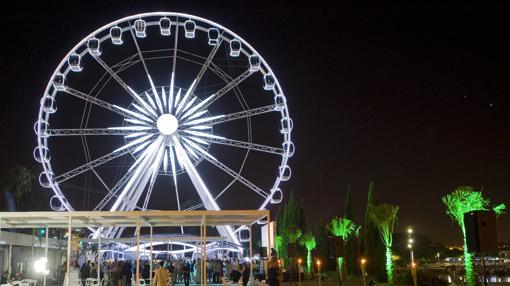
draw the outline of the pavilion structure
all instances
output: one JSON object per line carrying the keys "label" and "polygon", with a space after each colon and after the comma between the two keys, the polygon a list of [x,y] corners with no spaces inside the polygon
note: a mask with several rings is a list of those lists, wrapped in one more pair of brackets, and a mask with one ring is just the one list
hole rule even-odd
{"label": "pavilion structure", "polygon": [[[198,210],[196,211],[116,211],[112,212],[106,211],[40,212],[0,212],[0,240],[2,235],[1,229],[17,229],[46,228],[45,253],[46,259],[48,254],[48,229],[55,228],[67,228],[67,248],[66,271],[64,286],[71,286],[69,278],[71,264],[71,240],[73,228],[82,228],[97,229],[113,227],[135,228],[135,238],[118,238],[119,241],[128,241],[136,243],[136,286],[140,286],[140,274],[141,232],[142,228],[149,228],[149,242],[150,247],[149,254],[152,258],[153,228],[158,227],[170,227],[191,226],[200,227],[200,236],[196,238],[197,249],[202,255],[200,262],[201,284],[206,285],[206,277],[205,264],[208,241],[216,241],[222,237],[207,237],[207,226],[245,226],[249,228],[249,244],[250,270],[253,274],[253,255],[251,235],[251,229],[252,225],[262,221],[270,222],[270,210],[224,210],[220,211]],[[268,230],[268,238],[267,257],[270,257],[270,234]],[[100,248],[101,244],[101,235],[96,238],[88,240],[92,242],[97,241]],[[43,285],[46,286],[46,276],[44,276]],[[151,269],[150,273],[152,281],[152,263],[150,263]],[[106,238],[111,242],[116,239]]]}

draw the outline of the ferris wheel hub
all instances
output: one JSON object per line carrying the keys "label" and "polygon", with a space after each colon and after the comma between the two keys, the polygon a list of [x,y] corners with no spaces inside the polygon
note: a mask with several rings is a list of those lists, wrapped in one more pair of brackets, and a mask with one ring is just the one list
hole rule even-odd
{"label": "ferris wheel hub", "polygon": [[157,127],[160,132],[164,135],[171,135],[175,133],[177,131],[178,127],[178,122],[176,118],[176,117],[170,114],[163,114],[158,118],[157,123]]}

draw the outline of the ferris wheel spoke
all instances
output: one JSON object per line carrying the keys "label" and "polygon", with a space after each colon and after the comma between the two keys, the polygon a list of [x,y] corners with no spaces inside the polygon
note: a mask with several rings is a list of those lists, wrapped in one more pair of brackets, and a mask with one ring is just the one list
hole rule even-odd
{"label": "ferris wheel spoke", "polygon": [[219,38],[217,43],[214,45],[205,61],[195,79],[196,83],[191,90],[191,93],[195,93],[194,92],[200,81],[203,76],[209,67],[215,55],[222,43],[223,39],[221,36],[224,33],[222,32]]}
{"label": "ferris wheel spoke", "polygon": [[160,112],[163,113],[163,108],[159,99],[159,95],[153,82],[152,78],[149,73],[147,65],[142,53],[135,35],[134,36],[133,28],[131,28],[130,31],[133,41],[136,47],[139,58],[143,66],[145,71],[155,98]]}
{"label": "ferris wheel spoke", "polygon": [[128,114],[114,107],[115,105],[102,100],[90,95],[67,86],[64,91],[65,92],[76,97],[91,103],[109,110],[118,114],[125,117],[129,115]]}
{"label": "ferris wheel spoke", "polygon": [[[177,175],[175,163],[175,153],[172,146],[169,146],[168,151],[168,155],[170,162],[172,171],[172,175],[173,179],[175,192],[176,196],[177,207],[179,211],[181,210],[179,193],[177,181]],[[184,234],[183,226],[181,226],[181,233]]]}
{"label": "ferris wheel spoke", "polygon": [[152,165],[152,169],[150,170],[151,176],[151,177],[148,190],[142,207],[142,209],[144,212],[147,208],[152,192],[159,170],[163,161],[164,155],[166,153],[166,149],[165,146],[160,146],[158,150],[158,155],[157,153],[155,164]]}
{"label": "ferris wheel spoke", "polygon": [[117,150],[96,159],[74,169],[55,177],[55,181],[59,184],[82,173],[92,169],[121,156],[126,154],[130,151],[130,147],[122,150]]}
{"label": "ferris wheel spoke", "polygon": [[[220,210],[220,209],[210,192],[191,161],[179,139],[178,136],[172,135],[172,142],[175,147],[178,160],[181,161],[196,190],[205,206],[209,210]],[[239,244],[239,242],[236,236],[231,227],[227,226],[218,226],[217,228],[220,235],[227,237],[233,242]]]}
{"label": "ferris wheel spoke", "polygon": [[269,146],[248,142],[231,139],[218,137],[211,137],[196,135],[193,137],[197,137],[207,142],[230,146],[264,152],[279,155],[285,154],[285,151],[281,148]]}
{"label": "ferris wheel spoke", "polygon": [[207,156],[204,156],[205,159],[222,170],[226,173],[231,176],[235,179],[243,184],[256,193],[261,196],[265,199],[269,197],[269,194],[244,177],[227,166],[219,161]]}
{"label": "ferris wheel spoke", "polygon": [[104,62],[99,56],[95,55],[92,57],[109,73],[112,78],[114,78],[121,87],[126,90],[129,95],[137,102],[143,105],[144,106],[146,105],[144,101],[139,97],[137,93],[122,80],[115,71]]}
{"label": "ferris wheel spoke", "polygon": [[131,176],[133,172],[132,170],[128,170],[119,181],[115,184],[113,188],[110,189],[108,193],[93,210],[94,211],[101,211],[110,201],[113,197],[117,197],[118,195],[117,194],[124,185],[129,179]]}
{"label": "ferris wheel spoke", "polygon": [[82,136],[87,135],[85,136],[92,135],[117,135],[124,136],[132,134],[138,132],[133,130],[125,130],[127,129],[122,130],[106,128],[86,128],[84,129],[48,129],[48,134],[51,136]]}
{"label": "ferris wheel spoke", "polygon": [[211,155],[201,147],[194,143],[189,140],[183,138],[186,143],[192,148],[196,150],[203,155],[203,158],[219,168],[232,177],[236,180],[240,182],[264,198],[269,197],[269,194],[241,175],[227,166]]}
{"label": "ferris wheel spoke", "polygon": [[207,122],[208,125],[212,125],[219,124],[230,121],[259,115],[275,111],[275,105],[273,104],[274,105],[269,105],[261,107],[251,109],[238,112],[224,115],[220,118],[216,118]]}
{"label": "ferris wheel spoke", "polygon": [[213,94],[213,97],[200,109],[205,109],[213,103],[219,99],[225,94],[227,93],[238,85],[246,79],[252,74],[254,73],[249,70],[244,71],[242,74],[235,78],[222,88]]}
{"label": "ferris wheel spoke", "polygon": [[150,177],[151,173],[146,171],[154,164],[156,157],[158,149],[163,141],[161,136],[153,142],[135,162],[136,167],[133,171],[133,174],[125,185],[121,193],[117,198],[109,211],[115,211],[121,208],[125,208],[127,204],[123,203],[125,197],[126,199],[136,205],[137,199],[147,184]]}

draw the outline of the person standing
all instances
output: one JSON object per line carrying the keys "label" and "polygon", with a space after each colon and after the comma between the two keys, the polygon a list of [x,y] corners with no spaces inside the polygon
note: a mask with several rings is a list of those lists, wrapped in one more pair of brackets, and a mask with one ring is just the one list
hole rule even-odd
{"label": "person standing", "polygon": [[184,262],[184,264],[182,268],[182,273],[185,286],[189,286],[190,278],[190,267],[188,263],[189,262]]}
{"label": "person standing", "polygon": [[90,267],[88,263],[86,262],[84,262],[80,270],[80,278],[82,281],[82,285],[85,285],[86,281],[86,279],[90,277]]}
{"label": "person standing", "polygon": [[250,267],[247,267],[246,263],[243,263],[242,266],[242,270],[241,272],[242,276],[242,280],[243,286],[247,286],[248,282],[250,278]]}
{"label": "person standing", "polygon": [[232,265],[229,259],[228,261],[227,259],[226,264],[226,276],[229,280],[230,279],[232,270]]}
{"label": "person standing", "polygon": [[272,257],[269,262],[268,265],[268,285],[271,286],[279,286],[279,266],[276,257]]}
{"label": "person standing", "polygon": [[125,280],[124,282],[125,282],[124,286],[131,286],[132,272],[132,267],[129,261],[125,261],[122,268],[122,275]]}
{"label": "person standing", "polygon": [[155,272],[154,278],[153,281],[152,286],[166,286],[168,285],[169,275],[168,269],[167,269],[163,267],[164,263],[165,262],[161,261],[160,260],[158,269]]}
{"label": "person standing", "polygon": [[168,269],[171,279],[171,285],[175,285],[177,281],[176,282],[177,278],[176,267],[175,268],[174,262],[170,261],[168,265]]}
{"label": "person standing", "polygon": [[90,265],[90,276],[88,277],[96,279],[97,277],[97,268],[95,263],[93,261]]}
{"label": "person standing", "polygon": [[240,272],[237,265],[234,265],[232,270],[231,275],[229,278],[237,285],[241,277],[241,273]]}

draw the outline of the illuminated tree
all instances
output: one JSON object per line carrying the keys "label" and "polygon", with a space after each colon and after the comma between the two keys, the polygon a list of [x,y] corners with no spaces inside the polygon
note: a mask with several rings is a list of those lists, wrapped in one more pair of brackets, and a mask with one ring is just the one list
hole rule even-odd
{"label": "illuminated tree", "polygon": [[275,248],[278,255],[280,256],[282,254],[280,254],[282,250],[283,239],[281,235],[276,235],[275,238]]}
{"label": "illuminated tree", "polygon": [[498,205],[494,207],[493,206],[493,210],[498,217],[502,214],[504,214],[506,209],[506,205],[503,203],[502,203]]}
{"label": "illuminated tree", "polygon": [[6,174],[1,178],[0,184],[2,189],[7,192],[11,192],[16,201],[16,207],[19,211],[20,207],[20,199],[26,194],[31,192],[33,187],[33,182],[35,177],[29,169],[24,166],[16,165],[16,166],[8,170]]}
{"label": "illuminated tree", "polygon": [[307,252],[307,272],[309,273],[311,272],[311,268],[312,260],[311,251],[316,248],[317,245],[314,234],[310,232],[307,233],[301,236],[300,244],[304,246],[306,248]]}
{"label": "illuminated tree", "polygon": [[464,213],[472,211],[482,210],[486,210],[490,203],[489,199],[484,199],[481,192],[475,191],[474,187],[466,186],[462,186],[455,189],[455,191],[441,198],[447,209],[446,212],[453,220],[457,222],[462,231],[464,244],[464,257],[466,276],[466,281],[468,286],[475,285],[476,283],[473,274],[473,267],[472,254],[468,252],[466,238],[466,234],[464,222]]}
{"label": "illuminated tree", "polygon": [[[347,274],[351,275],[355,275],[359,274],[358,255],[358,239],[351,239],[345,243],[345,267]],[[353,221],[354,217],[354,210],[350,188],[350,184],[347,188],[345,200],[344,211],[344,217]]]}
{"label": "illuminated tree", "polygon": [[372,222],[369,216],[369,210],[371,206],[377,204],[376,191],[374,182],[370,182],[368,189],[366,208],[364,217],[363,236],[361,248],[368,262],[366,266],[367,268],[367,272],[374,276],[377,279],[382,281],[386,278],[385,261],[385,247],[379,236],[379,231],[374,222]]}
{"label": "illuminated tree", "polygon": [[391,248],[392,246],[394,225],[396,221],[397,217],[398,207],[393,205],[385,204],[371,204],[368,209],[368,214],[371,221],[376,225],[379,230],[380,237],[382,241],[386,248],[386,271],[387,279],[389,283],[393,283],[393,269],[392,252]]}
{"label": "illuminated tree", "polygon": [[288,200],[282,208],[280,208],[277,216],[278,236],[281,236],[282,242],[279,249],[278,253],[281,258],[283,258],[285,265],[289,265],[289,261],[287,255],[287,250],[289,243],[296,243],[300,236],[296,237],[296,230],[306,229],[306,224],[305,219],[306,217],[304,213],[303,201],[299,201],[295,199],[293,192],[291,192]]}
{"label": "illuminated tree", "polygon": [[[333,236],[338,237],[342,237],[344,245],[353,235],[358,236],[359,234],[360,227],[355,225],[353,221],[345,217],[341,218],[335,217],[329,222],[328,228]],[[344,262],[344,257],[338,257],[338,269],[341,274]]]}

